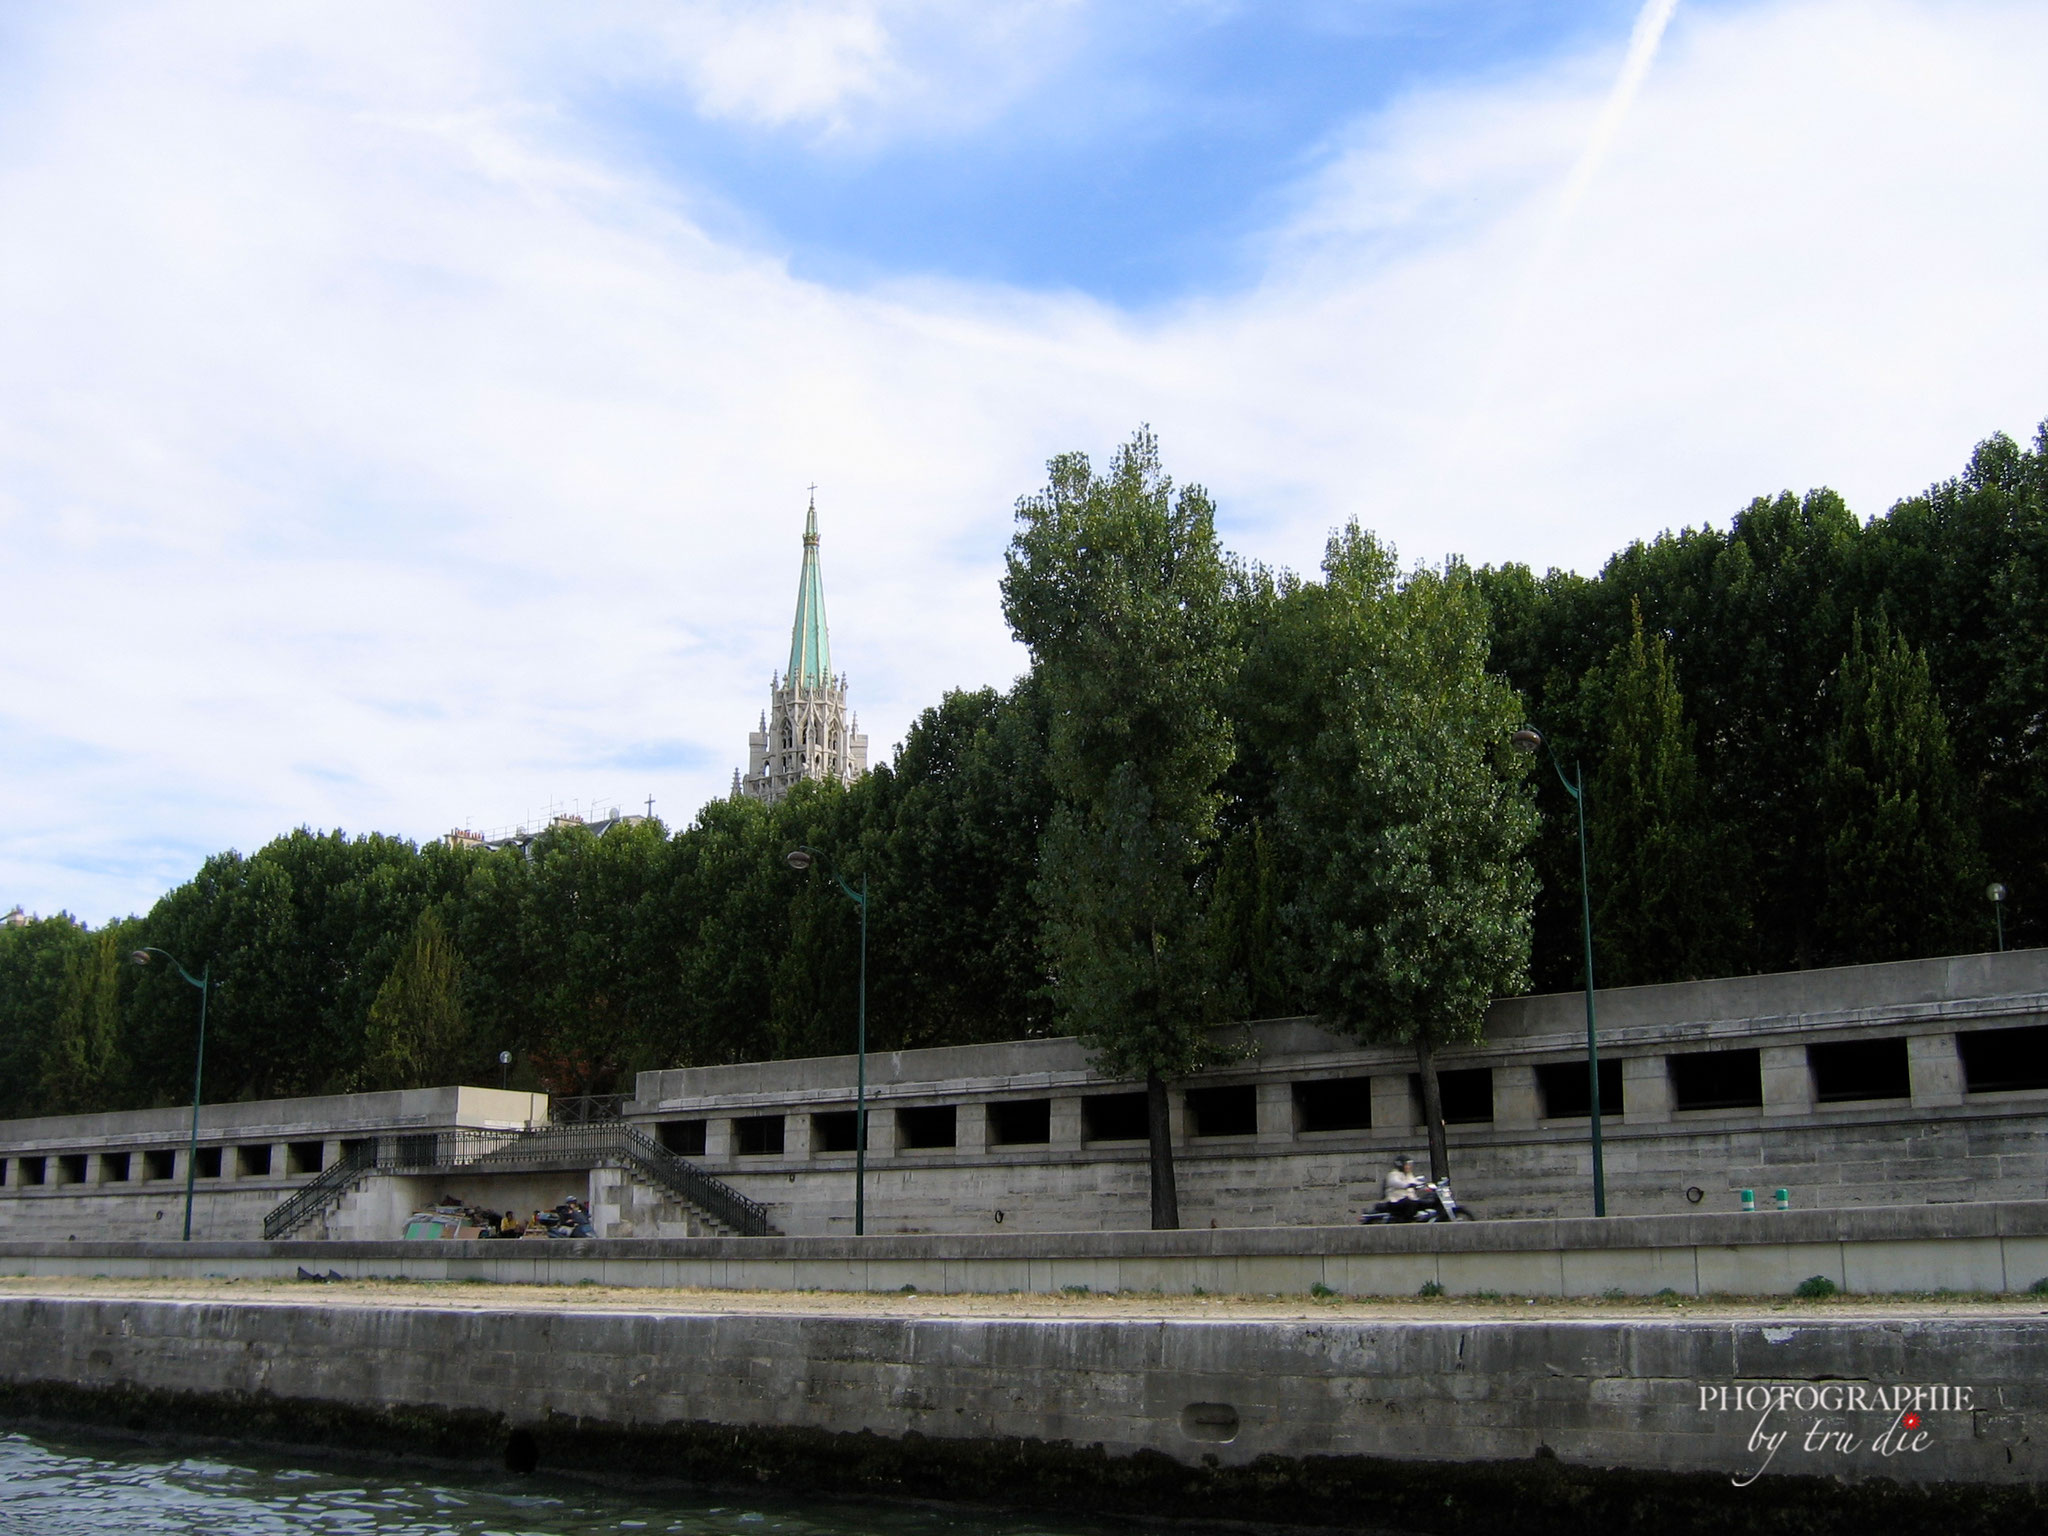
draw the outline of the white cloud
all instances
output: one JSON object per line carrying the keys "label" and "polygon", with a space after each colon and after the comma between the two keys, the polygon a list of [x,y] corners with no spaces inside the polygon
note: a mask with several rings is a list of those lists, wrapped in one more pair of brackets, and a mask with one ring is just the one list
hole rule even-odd
{"label": "white cloud", "polygon": [[[659,802],[677,820],[724,786],[786,643],[805,484],[817,479],[836,653],[879,748],[947,686],[1005,682],[1018,666],[994,594],[1011,504],[1059,448],[1107,449],[1149,419],[1177,473],[1208,482],[1244,552],[1306,565],[1331,525],[1356,512],[1416,558],[1451,552],[1590,567],[1625,539],[1728,514],[1754,493],[1831,481],[1865,512],[1957,466],[1975,438],[2046,415],[2038,286],[2048,209],[2030,149],[2047,138],[2048,21],[2033,7],[1827,3],[1680,13],[1509,347],[1499,345],[1515,286],[1611,86],[1622,52],[1403,102],[1359,128],[1271,244],[1259,286],[1139,318],[1084,299],[925,282],[854,294],[794,280],[775,259],[713,239],[668,188],[606,157],[559,90],[567,24],[508,34],[497,9],[394,12],[154,10],[43,23],[0,84],[0,223],[34,238],[0,241],[1,756],[13,801],[0,845],[0,906],[139,908],[210,848],[253,845],[297,822],[431,835],[458,821],[516,820],[551,797]],[[800,47],[772,29],[805,20],[779,7],[708,7],[634,35],[624,11],[574,68],[623,68],[621,38],[688,55],[701,108],[842,132],[862,114],[946,98],[945,12],[839,5]],[[1074,18],[1024,9],[1009,20],[1042,41]]]}

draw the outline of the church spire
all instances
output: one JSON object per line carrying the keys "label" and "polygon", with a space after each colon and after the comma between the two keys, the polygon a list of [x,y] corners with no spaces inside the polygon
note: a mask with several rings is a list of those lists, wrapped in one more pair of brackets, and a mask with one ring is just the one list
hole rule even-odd
{"label": "church spire", "polygon": [[832,671],[823,595],[814,485],[803,538],[803,555],[788,671],[775,675],[769,708],[748,740],[749,767],[739,781],[741,795],[773,803],[801,780],[820,780],[849,784],[867,771],[867,739],[847,710],[846,680]]}
{"label": "church spire", "polygon": [[829,687],[832,682],[829,649],[829,636],[824,606],[815,502],[815,487],[813,487],[803,540],[803,556],[786,687],[797,688]]}

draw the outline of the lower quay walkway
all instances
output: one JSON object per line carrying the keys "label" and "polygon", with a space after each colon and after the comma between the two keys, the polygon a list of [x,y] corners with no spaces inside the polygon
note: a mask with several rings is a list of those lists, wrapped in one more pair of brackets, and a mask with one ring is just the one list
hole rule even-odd
{"label": "lower quay walkway", "polygon": [[670,1483],[960,1502],[1199,1523],[1218,1520],[1362,1532],[1806,1531],[2041,1530],[2048,1512],[2048,1294],[1595,1297],[1110,1294],[1078,1286],[1010,1294],[681,1288],[312,1278],[105,1277],[77,1273],[0,1277],[0,1418],[18,1424],[93,1424],[130,1433],[375,1453],[405,1461],[494,1462],[517,1472],[650,1477]]}

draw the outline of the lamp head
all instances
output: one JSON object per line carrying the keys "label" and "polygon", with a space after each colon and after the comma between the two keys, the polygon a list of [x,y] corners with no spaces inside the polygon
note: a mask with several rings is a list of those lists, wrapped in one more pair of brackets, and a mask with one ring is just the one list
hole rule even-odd
{"label": "lamp head", "polygon": [[131,952],[128,957],[130,963],[139,966],[147,966],[150,962],[150,954],[145,950],[137,950]]}
{"label": "lamp head", "polygon": [[801,872],[809,870],[813,862],[813,856],[808,849],[798,848],[790,851],[785,855],[785,863],[790,869]]}
{"label": "lamp head", "polygon": [[1515,750],[1534,757],[1544,745],[1545,739],[1541,732],[1531,727],[1525,727],[1512,734],[1510,741]]}
{"label": "lamp head", "polygon": [[1988,886],[1986,893],[1988,899],[1994,903],[2003,903],[2007,896],[2007,888],[2003,883],[1994,882]]}
{"label": "lamp head", "polygon": [[511,1060],[511,1053],[508,1051],[501,1051],[498,1056],[498,1061],[501,1066],[508,1066]]}

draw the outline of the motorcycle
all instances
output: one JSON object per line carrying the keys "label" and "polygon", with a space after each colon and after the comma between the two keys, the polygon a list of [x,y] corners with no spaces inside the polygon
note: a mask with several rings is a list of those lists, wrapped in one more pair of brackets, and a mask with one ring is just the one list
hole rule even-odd
{"label": "motorcycle", "polygon": [[1476,1220],[1474,1214],[1456,1201],[1448,1177],[1420,1187],[1414,1198],[1400,1201],[1380,1201],[1360,1217],[1361,1224],[1424,1224],[1442,1222]]}

